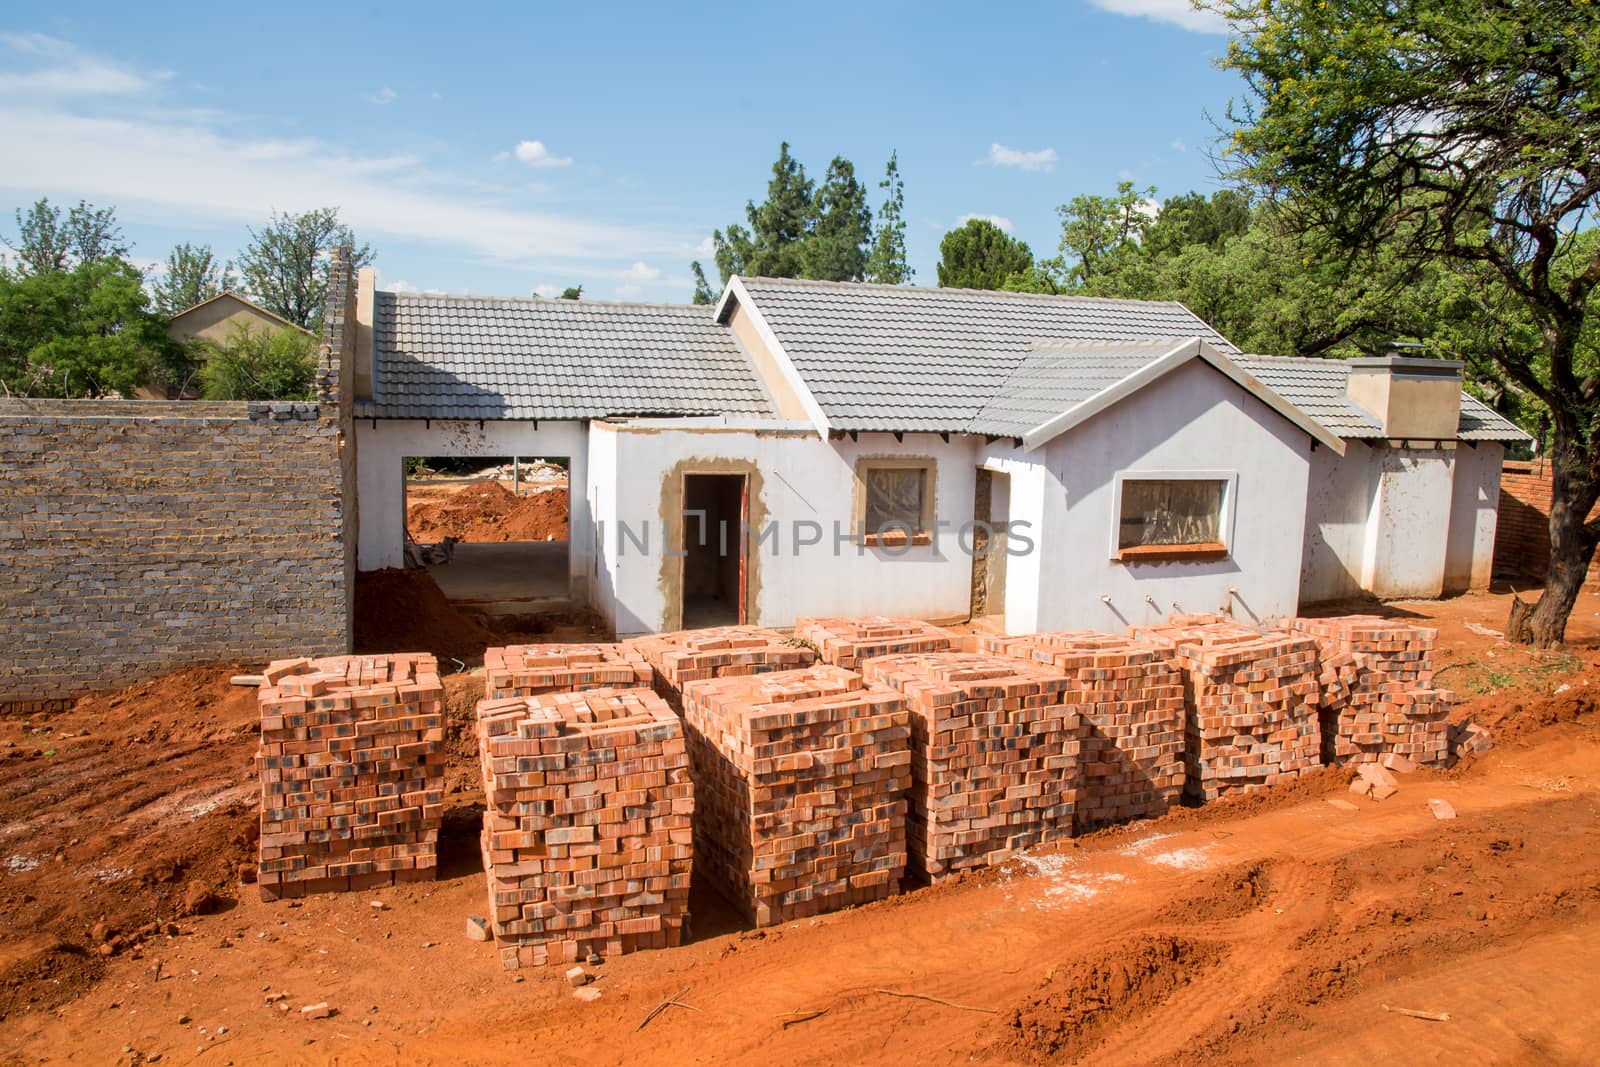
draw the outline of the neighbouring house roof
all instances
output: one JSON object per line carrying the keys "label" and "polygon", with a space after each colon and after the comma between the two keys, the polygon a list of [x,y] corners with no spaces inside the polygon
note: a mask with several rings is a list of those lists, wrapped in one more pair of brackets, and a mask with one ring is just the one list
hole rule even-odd
{"label": "neighbouring house roof", "polygon": [[265,308],[230,290],[224,290],[173,315],[169,321],[169,327],[175,327],[182,333],[181,321],[186,317],[217,302],[231,302],[277,325],[310,335],[311,331]]}
{"label": "neighbouring house roof", "polygon": [[728,330],[716,324],[706,307],[558,300],[431,296],[378,291],[374,303],[374,397],[357,401],[355,412],[361,418],[574,419],[630,415],[733,415],[772,418],[772,406],[750,365]]}
{"label": "neighbouring house roof", "polygon": [[963,432],[1040,342],[1134,341],[1199,336],[1226,354],[1237,349],[1182,304],[973,290],[759,278],[732,280],[717,310],[719,322],[727,316],[729,300],[746,295],[820,408],[830,430]]}
{"label": "neighbouring house roof", "polygon": [[[1386,437],[1381,422],[1347,398],[1349,366],[1344,360],[1250,355],[1239,358],[1239,364],[1339,436],[1346,439],[1382,439]],[[1529,435],[1478,399],[1462,392],[1458,439],[1466,441],[1500,441],[1509,442],[1532,440]]]}
{"label": "neighbouring house roof", "polygon": [[1156,341],[1036,344],[968,425],[971,432],[1020,438],[1027,449],[1037,447],[1129,396],[1191,360],[1203,360],[1319,442],[1342,454],[1343,443],[1334,433],[1256,378],[1213,344],[1200,338],[1170,338]]}

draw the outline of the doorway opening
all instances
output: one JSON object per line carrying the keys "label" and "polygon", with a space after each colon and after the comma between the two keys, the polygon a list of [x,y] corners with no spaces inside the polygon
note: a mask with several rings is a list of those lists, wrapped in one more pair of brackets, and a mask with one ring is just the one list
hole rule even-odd
{"label": "doorway opening", "polygon": [[682,626],[688,629],[740,624],[746,621],[747,562],[745,536],[748,502],[746,478],[743,474],[690,474],[684,476],[681,546],[683,553],[682,586]]}
{"label": "doorway opening", "polygon": [[1003,618],[1005,610],[1005,581],[1009,511],[1009,475],[978,467],[976,475],[973,530],[968,542],[972,555],[970,616],[974,620],[990,616]]}

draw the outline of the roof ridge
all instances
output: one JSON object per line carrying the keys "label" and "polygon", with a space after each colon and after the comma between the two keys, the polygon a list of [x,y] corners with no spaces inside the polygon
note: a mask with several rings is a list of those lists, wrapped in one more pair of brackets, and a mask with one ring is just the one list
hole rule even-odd
{"label": "roof ridge", "polygon": [[481,294],[463,294],[404,292],[377,288],[376,294],[409,301],[464,302],[484,302],[522,304],[538,306],[629,308],[684,311],[691,311],[703,309],[708,322],[713,322],[711,315],[711,305],[700,305],[689,303],[635,301],[575,300],[556,298],[501,296]]}
{"label": "roof ridge", "polygon": [[996,289],[990,289],[805,279],[753,275],[740,277],[745,284],[776,284],[784,287],[801,288],[810,287],[888,291],[921,295],[942,294],[1026,299],[1044,302],[1062,302],[1071,301],[1100,304],[1131,304],[1148,307],[1159,306],[1180,308],[1191,315],[1196,314],[1179,300],[1151,300],[1138,298],[1094,296],[1082,294],[1056,294]]}

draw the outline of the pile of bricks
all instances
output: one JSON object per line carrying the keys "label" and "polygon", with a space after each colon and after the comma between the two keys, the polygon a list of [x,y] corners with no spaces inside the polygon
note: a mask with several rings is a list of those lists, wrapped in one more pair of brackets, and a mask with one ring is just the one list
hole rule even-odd
{"label": "pile of bricks", "polygon": [[866,659],[887,655],[950,651],[957,645],[957,635],[918,619],[875,616],[863,618],[801,618],[796,621],[795,637],[813,644],[823,662],[856,671]]}
{"label": "pile of bricks", "polygon": [[608,955],[679,945],[686,916],[693,852],[693,795],[681,722],[660,698],[648,689],[635,688],[483,700],[477,706],[479,753],[487,803],[482,838],[492,928],[505,968],[574,961],[594,951]]}
{"label": "pile of bricks", "polygon": [[1232,622],[1179,619],[1163,624],[1130,628],[1130,634],[1142,642],[1170,652],[1183,675],[1186,706],[1186,790],[1195,800],[1208,801],[1231,795],[1257,792],[1321,767],[1321,737],[1318,713],[1317,645],[1307,636],[1282,632],[1263,634]]}
{"label": "pile of bricks", "polygon": [[1068,702],[1069,679],[1043,665],[986,655],[950,652],[875,658],[863,665],[867,682],[898,691],[906,700],[911,722],[912,789],[907,831],[910,869],[935,881],[955,871],[1001,862],[1015,851],[1072,835],[1080,725],[1077,707]]}
{"label": "pile of bricks", "polygon": [[755,924],[762,927],[875,900],[896,893],[906,864],[905,809],[910,780],[909,726],[904,702],[896,693],[864,689],[859,675],[838,667],[820,665],[805,669],[691,682],[684,688],[684,714],[696,793],[695,845],[697,866],[712,876]]}
{"label": "pile of bricks", "polygon": [[1433,688],[1433,656],[1438,631],[1389,619],[1361,615],[1319,619],[1297,618],[1284,621],[1284,630],[1313,637],[1319,649],[1322,722],[1326,755],[1340,764],[1376,762],[1390,756],[1404,757],[1419,765],[1442,765],[1448,758],[1448,718],[1454,694]]}
{"label": "pile of bricks", "polygon": [[491,699],[534,696],[554,692],[571,692],[599,688],[628,688],[651,685],[651,669],[637,649],[622,643],[523,645],[490,648],[485,651],[486,695]]}
{"label": "pile of bricks", "polygon": [[729,626],[677,632],[636,638],[627,643],[651,665],[655,690],[676,710],[682,712],[682,688],[689,682],[715,678],[752,675],[808,667],[815,661],[815,653],[805,646],[789,642],[775,631],[756,626]]}
{"label": "pile of bricks", "polygon": [[1179,800],[1184,787],[1185,705],[1182,677],[1166,652],[1123,636],[1079,630],[1014,637],[979,635],[978,651],[1041,663],[1067,676],[1071,683],[1065,698],[1080,711],[1082,726],[1074,826],[1080,831],[1115,822],[1159,816]]}
{"label": "pile of bricks", "polygon": [[437,856],[437,838],[443,810],[443,691],[434,657],[424,654],[282,660],[268,665],[258,696],[261,725],[258,759],[262,796],[259,883],[264,900],[324,892],[368,889],[400,882],[434,879]]}

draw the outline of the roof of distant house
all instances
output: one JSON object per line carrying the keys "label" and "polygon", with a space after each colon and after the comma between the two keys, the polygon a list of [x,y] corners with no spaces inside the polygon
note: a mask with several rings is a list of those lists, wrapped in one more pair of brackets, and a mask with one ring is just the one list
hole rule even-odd
{"label": "roof of distant house", "polygon": [[180,320],[194,312],[220,301],[230,301],[238,304],[247,309],[284,327],[296,330],[309,335],[312,332],[293,322],[231,290],[224,290],[174,314],[168,322],[176,325]]}

